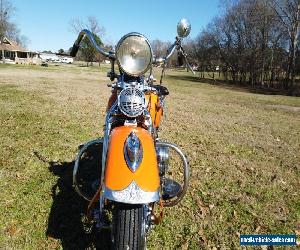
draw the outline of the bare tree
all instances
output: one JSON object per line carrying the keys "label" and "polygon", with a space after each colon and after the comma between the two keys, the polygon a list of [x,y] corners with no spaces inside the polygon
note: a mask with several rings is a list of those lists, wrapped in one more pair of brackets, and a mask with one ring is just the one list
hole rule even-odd
{"label": "bare tree", "polygon": [[8,37],[8,38],[13,40],[23,47],[27,47],[29,40],[26,36],[22,35],[19,29],[16,25],[16,24],[11,21],[11,17],[12,17],[15,11],[15,9],[12,4],[9,0],[0,0],[0,43],[2,42],[4,37]]}
{"label": "bare tree", "polygon": [[[80,19],[73,19],[70,24],[71,28],[74,33],[78,34],[81,30],[86,29],[90,30],[93,34],[96,42],[97,42],[99,46],[103,46],[103,43],[100,37],[104,36],[105,31],[104,27],[100,25],[98,20],[94,17],[90,16],[91,17],[87,17],[86,23]],[[81,47],[79,51],[81,54],[83,58],[87,63],[87,67],[89,65],[89,61],[90,62],[92,66],[94,59],[101,59],[101,57],[97,57],[97,52],[93,47],[89,41],[88,38],[85,37],[81,44]]]}
{"label": "bare tree", "polygon": [[299,0],[276,0],[272,2],[272,6],[275,11],[277,15],[277,19],[278,19],[282,27],[288,35],[289,41],[289,60],[287,74],[287,80],[291,80],[290,81],[291,86],[285,86],[293,89],[295,82],[295,69],[296,55],[299,38],[299,29],[300,23],[299,25],[300,11],[300,4]]}
{"label": "bare tree", "polygon": [[[151,46],[153,51],[154,57],[158,58],[163,57],[165,57],[167,53],[168,48],[170,47],[172,43],[169,41],[162,41],[158,39],[156,39],[151,41]],[[168,67],[175,67],[177,64],[177,52],[175,52],[168,61]]]}
{"label": "bare tree", "polygon": [[158,39],[151,41],[151,45],[153,52],[154,56],[158,58],[160,57],[164,57],[166,54],[166,52],[168,48],[168,43],[160,40]]}
{"label": "bare tree", "polygon": [[78,18],[73,19],[70,24],[71,26],[72,31],[78,34],[81,30],[86,29],[88,29],[95,34],[99,35],[100,36],[104,36],[105,32],[105,28],[99,24],[99,22],[97,18],[93,16],[88,16],[86,22]]}
{"label": "bare tree", "polygon": [[222,14],[211,22],[193,41],[188,44],[190,53],[199,66],[202,71],[201,77],[205,77],[204,71],[213,71],[216,64],[223,73],[225,79],[230,81],[235,84],[248,84],[256,88],[280,88],[284,87],[290,91],[290,93],[297,91],[294,87],[296,86],[295,73],[296,57],[300,54],[298,45],[299,39],[299,20],[300,4],[298,0],[241,0],[233,1],[227,1]]}
{"label": "bare tree", "polygon": [[13,14],[14,10],[14,9],[11,3],[7,0],[0,0],[0,40],[1,42],[4,36],[8,36],[11,31],[15,29],[15,27],[10,21],[11,15]]}

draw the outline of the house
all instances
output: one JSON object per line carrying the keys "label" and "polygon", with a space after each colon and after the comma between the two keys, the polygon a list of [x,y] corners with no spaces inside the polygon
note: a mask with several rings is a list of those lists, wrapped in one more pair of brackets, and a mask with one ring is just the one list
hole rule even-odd
{"label": "house", "polygon": [[19,64],[39,64],[41,61],[38,53],[29,51],[29,50],[23,48],[15,42],[5,37],[0,42],[0,62],[4,63]]}

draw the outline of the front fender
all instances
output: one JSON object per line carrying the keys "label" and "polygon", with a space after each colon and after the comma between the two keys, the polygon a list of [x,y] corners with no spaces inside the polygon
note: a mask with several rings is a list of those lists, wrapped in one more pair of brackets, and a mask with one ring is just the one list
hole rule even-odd
{"label": "front fender", "polygon": [[[127,203],[138,204],[153,202],[159,200],[160,196],[159,192],[160,184],[159,172],[158,167],[155,148],[153,140],[150,134],[145,129],[131,126],[123,126],[112,129],[107,154],[104,181],[104,197],[110,200]],[[143,156],[138,168],[134,171],[130,170],[126,162],[124,154],[124,148],[125,142],[131,132],[134,132],[139,139],[143,150]]]}

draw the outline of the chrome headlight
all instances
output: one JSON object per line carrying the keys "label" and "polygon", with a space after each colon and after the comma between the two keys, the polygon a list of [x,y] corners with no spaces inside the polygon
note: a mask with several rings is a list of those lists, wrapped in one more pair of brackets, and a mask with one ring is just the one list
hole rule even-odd
{"label": "chrome headlight", "polygon": [[121,69],[126,73],[133,76],[137,76],[141,75],[147,71],[150,67],[152,62],[152,50],[149,42],[146,37],[138,33],[130,33],[121,38],[116,48],[116,55],[118,64]]}
{"label": "chrome headlight", "polygon": [[133,87],[128,87],[130,88],[126,88],[121,91],[118,97],[118,104],[119,108],[123,114],[129,117],[136,117],[142,114],[146,106],[146,101],[144,93],[138,89]]}

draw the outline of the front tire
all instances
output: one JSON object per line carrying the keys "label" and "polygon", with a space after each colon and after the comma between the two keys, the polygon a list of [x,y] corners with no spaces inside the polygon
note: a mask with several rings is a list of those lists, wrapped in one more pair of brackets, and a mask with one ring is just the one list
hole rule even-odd
{"label": "front tire", "polygon": [[128,204],[116,203],[113,211],[112,226],[112,233],[113,249],[120,250],[138,250],[145,249],[145,226],[144,205],[134,205]]}

